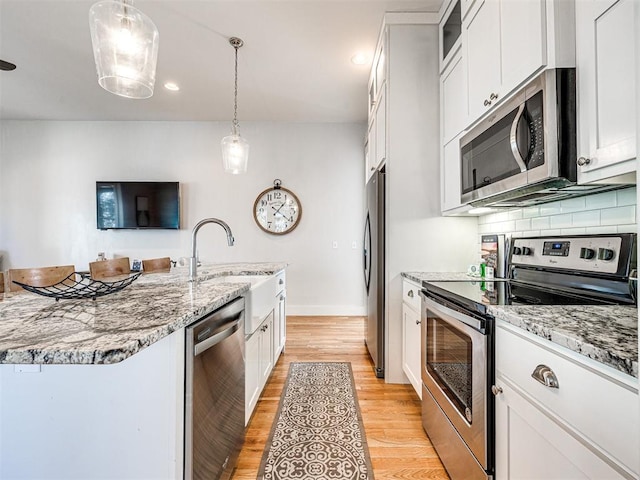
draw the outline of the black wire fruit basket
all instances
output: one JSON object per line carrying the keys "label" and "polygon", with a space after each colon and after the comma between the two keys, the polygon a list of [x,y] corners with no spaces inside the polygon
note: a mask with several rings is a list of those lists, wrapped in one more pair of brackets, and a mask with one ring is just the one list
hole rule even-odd
{"label": "black wire fruit basket", "polygon": [[59,282],[55,284],[47,286],[35,286],[26,284],[16,281],[12,281],[27,291],[48,297],[53,298],[57,301],[61,299],[76,299],[89,298],[94,300],[98,297],[103,296],[117,292],[129,285],[139,277],[141,273],[128,274],[125,278],[117,277],[113,277],[119,279],[114,281],[104,281],[92,279],[88,274],[84,273],[74,272]]}

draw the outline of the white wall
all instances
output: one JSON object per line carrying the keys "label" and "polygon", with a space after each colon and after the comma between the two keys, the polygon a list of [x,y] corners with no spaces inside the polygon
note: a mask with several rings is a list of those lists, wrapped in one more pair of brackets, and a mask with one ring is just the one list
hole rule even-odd
{"label": "white wall", "polygon": [[[363,198],[364,182],[362,165],[364,126],[357,124],[306,124],[242,123],[240,129],[251,145],[248,175],[235,176],[223,173],[221,165],[219,142],[230,131],[230,124],[206,122],[48,122],[2,121],[0,127],[0,255],[4,254],[4,269],[74,263],[77,269],[86,269],[102,250],[108,257],[126,255],[132,258],[149,258],[168,255],[174,259],[189,255],[191,227],[204,217],[218,217],[228,222],[237,242],[229,249],[223,232],[217,225],[206,225],[198,234],[200,258],[204,261],[223,262],[246,261],[285,261],[291,263],[288,272],[288,314],[365,314],[362,264]],[[180,181],[182,190],[182,229],[178,231],[101,231],[96,230],[95,184],[98,180]],[[299,197],[303,210],[301,224],[288,235],[274,236],[261,232],[252,218],[253,203],[260,192],[271,186],[276,177]],[[338,249],[331,248],[333,240],[338,241]]]}

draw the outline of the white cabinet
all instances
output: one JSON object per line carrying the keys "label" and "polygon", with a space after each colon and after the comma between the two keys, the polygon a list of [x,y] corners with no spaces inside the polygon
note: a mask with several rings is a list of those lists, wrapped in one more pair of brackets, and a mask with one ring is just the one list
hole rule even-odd
{"label": "white cabinet", "polygon": [[442,73],[440,81],[441,85],[441,114],[442,144],[446,145],[466,127],[468,122],[467,80],[464,60],[461,47],[455,53],[451,54],[452,58],[450,62]]}
{"label": "white cabinet", "polygon": [[636,161],[636,97],[637,93],[636,64],[638,53],[635,46],[635,29],[640,28],[635,22],[634,8],[640,8],[636,0],[581,0],[576,3],[576,41],[578,96],[578,155],[579,159],[578,183],[587,183],[632,173],[631,181],[635,181]]}
{"label": "white cabinet", "polygon": [[421,363],[420,352],[421,324],[420,326],[421,317],[420,286],[403,278],[403,302],[402,306],[403,332],[402,367],[404,372],[420,398],[422,397],[421,378]]}
{"label": "white cabinet", "polygon": [[468,99],[470,123],[482,116],[524,82],[545,67],[574,66],[574,17],[573,2],[561,2],[549,0],[477,0],[463,21],[463,45],[468,74]]}
{"label": "white cabinet", "polygon": [[[496,394],[496,479],[542,478],[549,479],[599,479],[636,478],[640,469],[638,454],[640,447],[638,425],[639,420],[637,380],[595,362],[529,333],[499,321],[496,333],[496,387],[502,390]],[[542,366],[547,367],[558,383],[558,388],[548,386],[533,378],[532,373]]]}
{"label": "white cabinet", "polygon": [[478,4],[477,8],[463,24],[463,43],[466,47],[465,52],[468,74],[468,92],[469,112],[472,119],[477,118],[488,109],[494,101],[500,96],[501,89],[500,32],[499,25],[500,5],[497,0],[484,0]]}
{"label": "white cabinet", "polygon": [[369,85],[369,124],[367,139],[365,147],[365,183],[368,181],[374,171],[382,165],[386,159],[387,119],[386,96],[386,67],[387,63],[386,52],[386,37],[383,33],[380,39],[370,74]]}
{"label": "white cabinet", "polygon": [[441,157],[441,207],[443,215],[455,213],[461,210],[469,209],[461,204],[461,173],[460,150],[460,139],[463,134],[461,134],[443,146]]}
{"label": "white cabinet", "polygon": [[277,277],[277,284],[278,286],[275,300],[274,333],[274,356],[273,363],[275,364],[285,347],[286,339],[286,293],[285,272],[281,272]]}
{"label": "white cabinet", "polygon": [[273,333],[274,311],[271,311],[260,325],[255,332],[246,338],[245,353],[245,426],[249,422],[252,413],[256,405],[273,367]]}

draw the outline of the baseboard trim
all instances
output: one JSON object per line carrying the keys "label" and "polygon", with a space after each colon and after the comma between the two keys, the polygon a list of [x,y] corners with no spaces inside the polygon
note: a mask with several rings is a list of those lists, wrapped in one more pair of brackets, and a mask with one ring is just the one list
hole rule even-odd
{"label": "baseboard trim", "polygon": [[286,314],[293,316],[366,316],[366,307],[362,306],[342,305],[294,305],[286,304]]}

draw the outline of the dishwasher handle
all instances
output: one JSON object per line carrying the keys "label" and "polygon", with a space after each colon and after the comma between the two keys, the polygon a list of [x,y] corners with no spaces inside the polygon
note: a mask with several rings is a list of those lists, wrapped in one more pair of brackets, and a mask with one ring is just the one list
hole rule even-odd
{"label": "dishwasher handle", "polygon": [[244,317],[244,299],[241,299],[220,309],[203,319],[191,328],[194,342],[194,356],[197,356],[235,333],[241,327],[241,323]]}

